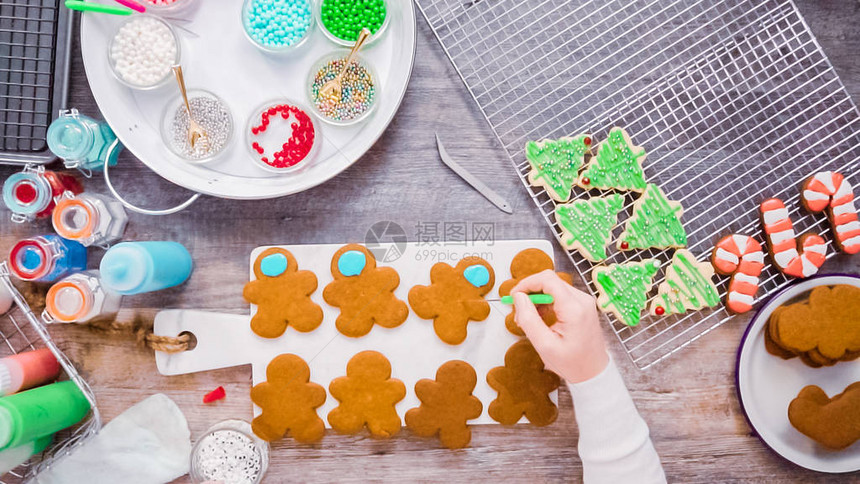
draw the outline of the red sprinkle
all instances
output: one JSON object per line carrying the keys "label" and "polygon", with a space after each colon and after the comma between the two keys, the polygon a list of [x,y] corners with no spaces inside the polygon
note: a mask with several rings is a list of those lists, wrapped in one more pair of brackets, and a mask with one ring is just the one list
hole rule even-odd
{"label": "red sprinkle", "polygon": [[665,313],[665,309],[661,306],[657,306],[655,309],[655,313],[658,315],[662,315]]}
{"label": "red sprinkle", "polygon": [[585,177],[582,179],[582,183],[586,185],[589,185],[590,183],[590,179],[586,177]]}
{"label": "red sprinkle", "polygon": [[621,243],[621,249],[623,250],[627,250],[629,247],[629,243],[625,241]]}
{"label": "red sprinkle", "polygon": [[226,393],[223,386],[219,386],[219,387],[212,391],[206,394],[203,398],[203,403],[206,404],[212,403],[219,400],[226,398]]}
{"label": "red sprinkle", "polygon": [[587,146],[591,145],[592,141],[590,137],[585,137],[583,141],[586,146]]}

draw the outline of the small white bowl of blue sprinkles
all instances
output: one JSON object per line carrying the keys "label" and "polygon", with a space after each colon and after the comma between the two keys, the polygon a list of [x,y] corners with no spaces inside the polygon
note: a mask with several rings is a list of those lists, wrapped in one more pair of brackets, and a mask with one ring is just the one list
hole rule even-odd
{"label": "small white bowl of blue sprinkles", "polygon": [[242,19],[243,31],[248,39],[257,47],[265,52],[275,54],[285,54],[293,51],[306,42],[315,24],[312,0],[245,0],[242,9]]}

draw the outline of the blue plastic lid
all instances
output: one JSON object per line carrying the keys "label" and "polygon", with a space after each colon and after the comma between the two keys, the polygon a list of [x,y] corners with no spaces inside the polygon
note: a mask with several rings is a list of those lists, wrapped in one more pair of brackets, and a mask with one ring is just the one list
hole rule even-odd
{"label": "blue plastic lid", "polygon": [[88,124],[83,122],[76,116],[67,114],[59,117],[49,126],[47,133],[47,142],[50,150],[56,155],[66,160],[80,160],[85,158],[93,147],[94,141],[94,133]]}
{"label": "blue plastic lid", "polygon": [[22,172],[11,175],[3,184],[3,201],[10,210],[18,214],[30,216],[35,215],[47,209],[52,200],[52,190],[50,184],[38,174],[29,172]]}
{"label": "blue plastic lid", "polygon": [[120,244],[113,247],[106,252],[100,264],[100,270],[103,284],[108,288],[121,294],[132,294],[144,285],[151,270],[151,262],[147,254],[133,246]]}

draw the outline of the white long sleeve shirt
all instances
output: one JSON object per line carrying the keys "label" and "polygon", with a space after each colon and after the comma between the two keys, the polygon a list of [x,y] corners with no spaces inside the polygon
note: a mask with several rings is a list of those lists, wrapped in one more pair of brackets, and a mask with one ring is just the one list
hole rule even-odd
{"label": "white long sleeve shirt", "polygon": [[608,365],[600,374],[587,381],[568,385],[573,399],[575,415],[579,430],[578,448],[583,467],[583,479],[586,484],[611,484],[634,483],[638,484],[665,483],[666,479],[659,457],[651,441],[648,426],[639,414],[620,374],[611,357]]}

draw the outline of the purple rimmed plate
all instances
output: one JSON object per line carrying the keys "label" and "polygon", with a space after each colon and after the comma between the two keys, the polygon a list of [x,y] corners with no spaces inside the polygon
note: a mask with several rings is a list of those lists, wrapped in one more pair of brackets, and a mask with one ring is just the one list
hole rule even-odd
{"label": "purple rimmed plate", "polygon": [[741,341],[738,353],[736,372],[736,387],[741,407],[747,420],[762,441],[777,454],[799,466],[819,472],[840,473],[860,470],[860,441],[841,451],[828,451],[795,429],[788,420],[787,410],[790,403],[805,386],[813,384],[819,386],[830,396],[840,393],[851,383],[860,381],[860,360],[839,363],[831,367],[813,368],[809,367],[796,358],[784,360],[767,352],[764,345],[764,328],[774,309],[801,294],[821,285],[851,284],[860,288],[860,277],[854,275],[830,274],[815,277],[800,281],[784,289],[773,296],[760,308],[751,321]]}

